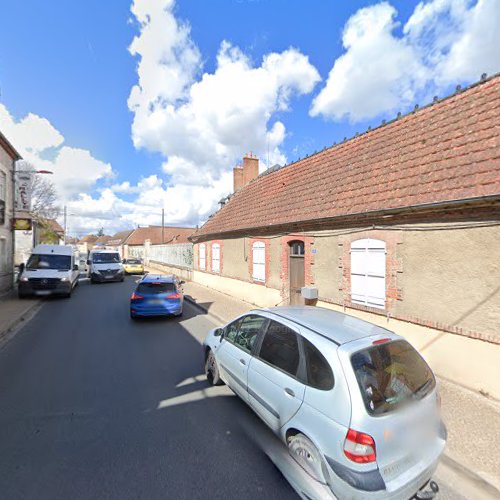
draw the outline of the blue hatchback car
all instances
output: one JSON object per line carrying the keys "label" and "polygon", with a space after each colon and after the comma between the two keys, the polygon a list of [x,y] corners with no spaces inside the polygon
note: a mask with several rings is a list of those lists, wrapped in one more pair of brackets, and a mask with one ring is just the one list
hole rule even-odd
{"label": "blue hatchback car", "polygon": [[178,280],[176,276],[172,275],[153,275],[149,274],[140,280],[136,288],[131,297],[130,304],[130,315],[132,319],[139,317],[164,316],[181,316],[183,311],[183,295],[181,286],[184,282]]}

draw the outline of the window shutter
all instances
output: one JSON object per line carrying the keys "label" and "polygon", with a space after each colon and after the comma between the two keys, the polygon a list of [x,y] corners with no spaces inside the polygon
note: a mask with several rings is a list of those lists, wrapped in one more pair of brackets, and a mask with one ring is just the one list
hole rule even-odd
{"label": "window shutter", "polygon": [[351,297],[353,302],[373,307],[384,308],[386,296],[385,289],[386,257],[386,245],[384,241],[371,239],[363,239],[352,242],[351,247]]}
{"label": "window shutter", "polygon": [[199,266],[200,270],[206,270],[206,246],[205,244],[201,244],[199,247]]}
{"label": "window shutter", "polygon": [[252,246],[253,279],[257,281],[265,282],[266,277],[265,260],[265,244],[262,242],[254,242]]}
{"label": "window shutter", "polygon": [[220,245],[218,244],[213,244],[212,247],[212,272],[217,273],[221,272],[220,271]]}

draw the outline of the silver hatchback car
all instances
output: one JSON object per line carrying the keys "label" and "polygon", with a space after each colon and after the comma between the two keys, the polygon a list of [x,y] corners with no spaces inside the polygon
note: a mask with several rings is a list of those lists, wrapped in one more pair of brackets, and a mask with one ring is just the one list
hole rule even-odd
{"label": "silver hatchback car", "polygon": [[235,319],[224,327],[210,331],[204,343],[205,369],[208,380],[215,385],[224,382],[252,408],[261,418],[286,444],[293,458],[316,480],[329,486],[335,496],[341,499],[387,499],[432,498],[439,488],[431,479],[446,444],[446,430],[440,418],[440,402],[433,373],[418,352],[403,338],[388,330],[348,315],[322,308],[305,306],[301,307],[279,307],[252,311]]}

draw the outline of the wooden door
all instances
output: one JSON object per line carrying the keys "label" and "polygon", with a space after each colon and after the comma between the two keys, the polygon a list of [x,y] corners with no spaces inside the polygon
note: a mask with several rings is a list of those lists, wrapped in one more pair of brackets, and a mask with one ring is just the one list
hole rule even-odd
{"label": "wooden door", "polygon": [[300,241],[294,241],[289,244],[289,282],[290,304],[293,305],[304,305],[304,300],[301,294],[301,289],[305,284],[304,259],[304,243]]}

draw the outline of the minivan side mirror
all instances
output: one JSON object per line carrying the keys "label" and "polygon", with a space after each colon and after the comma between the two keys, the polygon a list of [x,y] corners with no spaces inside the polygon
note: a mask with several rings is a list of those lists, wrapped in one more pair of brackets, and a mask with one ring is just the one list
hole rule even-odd
{"label": "minivan side mirror", "polygon": [[86,263],[87,265],[91,265],[91,260],[89,259],[87,259]]}
{"label": "minivan side mirror", "polygon": [[181,280],[180,282],[179,280],[179,285],[181,285],[185,284],[185,281]]}
{"label": "minivan side mirror", "polygon": [[214,336],[221,337],[221,341],[224,335],[224,329],[222,328],[217,328],[214,332]]}
{"label": "minivan side mirror", "polygon": [[78,271],[79,270],[79,266],[78,264],[74,264],[73,269],[74,271]]}

